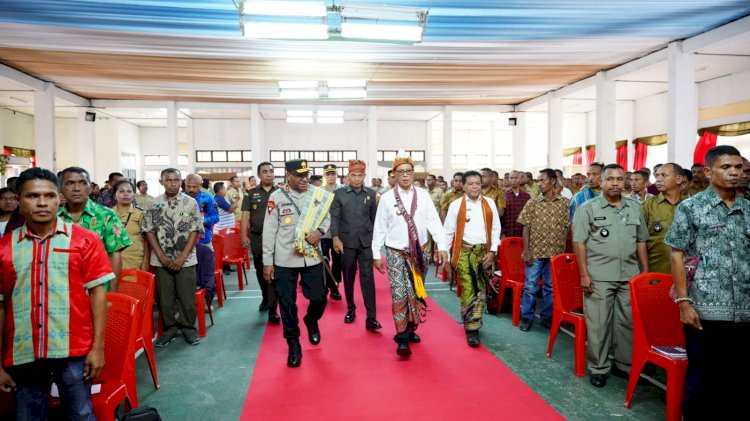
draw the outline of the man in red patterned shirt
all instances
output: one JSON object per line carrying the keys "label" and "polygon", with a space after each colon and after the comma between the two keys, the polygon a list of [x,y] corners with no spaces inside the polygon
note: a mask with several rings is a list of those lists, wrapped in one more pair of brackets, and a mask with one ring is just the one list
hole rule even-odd
{"label": "man in red patterned shirt", "polygon": [[512,187],[505,192],[505,211],[501,217],[502,233],[502,237],[522,237],[523,233],[523,225],[518,223],[517,220],[527,201],[531,199],[530,194],[521,189],[522,173],[518,171],[512,171],[509,179]]}
{"label": "man in red patterned shirt", "polygon": [[104,365],[104,344],[106,313],[106,293],[104,284],[115,278],[102,243],[96,234],[77,225],[66,223],[57,217],[59,202],[58,180],[54,174],[41,168],[30,168],[19,175],[17,189],[26,223],[0,239],[0,328],[2,364],[0,368],[0,391],[9,392],[15,388],[18,420],[47,419],[47,401],[52,379],[58,386],[68,419],[95,420],[92,409],[90,392],[91,380],[99,375]]}

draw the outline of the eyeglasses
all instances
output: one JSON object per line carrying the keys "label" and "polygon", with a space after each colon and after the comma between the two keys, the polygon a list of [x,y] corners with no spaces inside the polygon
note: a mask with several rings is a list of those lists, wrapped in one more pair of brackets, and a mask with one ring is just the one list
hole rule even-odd
{"label": "eyeglasses", "polygon": [[413,168],[408,170],[396,170],[395,173],[400,176],[405,175],[412,175],[414,172]]}

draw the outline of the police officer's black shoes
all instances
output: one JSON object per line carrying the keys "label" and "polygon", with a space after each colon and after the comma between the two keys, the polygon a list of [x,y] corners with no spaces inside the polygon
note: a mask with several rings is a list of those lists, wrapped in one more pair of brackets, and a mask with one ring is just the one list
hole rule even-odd
{"label": "police officer's black shoes", "polygon": [[349,323],[353,323],[356,317],[355,310],[348,310],[344,319],[344,323],[351,324]]}
{"label": "police officer's black shoes", "polygon": [[475,348],[480,346],[479,330],[474,330],[476,331],[466,331],[466,334],[468,345]]}
{"label": "police officer's black shoes", "polygon": [[287,362],[287,366],[291,368],[298,367],[301,365],[302,354],[301,350],[301,346],[298,339],[296,338],[294,339],[287,339],[289,347],[289,352]]}
{"label": "police officer's black shoes", "polygon": [[321,340],[321,336],[319,328],[317,321],[309,321],[306,315],[303,320],[307,328],[309,341],[314,345],[319,344]]}
{"label": "police officer's black shoes", "polygon": [[419,343],[421,342],[421,338],[414,332],[409,332],[409,342],[415,343]]}
{"label": "police officer's black shoes", "polygon": [[590,377],[590,382],[593,386],[598,387],[600,388],[605,386],[606,384],[606,375],[602,374],[591,374]]}
{"label": "police officer's black shoes", "polygon": [[281,320],[278,314],[274,311],[269,311],[268,319],[268,323],[274,324],[278,324]]}
{"label": "police officer's black shoes", "polygon": [[376,319],[372,318],[368,318],[366,319],[365,328],[368,330],[374,332],[382,328],[382,326]]}
{"label": "police officer's black shoes", "polygon": [[396,353],[400,356],[405,358],[411,356],[412,352],[409,346],[408,342],[399,342],[397,348]]}
{"label": "police officer's black shoes", "polygon": [[269,306],[267,302],[266,301],[262,301],[260,305],[259,304],[259,309],[257,309],[261,312],[264,312],[269,310]]}
{"label": "police officer's black shoes", "polygon": [[341,294],[340,293],[337,289],[331,289],[330,294],[330,298],[336,301],[340,301],[342,298]]}

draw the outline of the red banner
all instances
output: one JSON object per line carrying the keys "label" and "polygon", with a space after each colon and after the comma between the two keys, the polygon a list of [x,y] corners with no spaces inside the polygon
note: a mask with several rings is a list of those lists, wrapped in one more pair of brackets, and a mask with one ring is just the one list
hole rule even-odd
{"label": "red banner", "polygon": [[693,164],[699,163],[705,166],[705,155],[708,150],[716,146],[717,140],[717,134],[710,132],[706,130],[700,138],[697,143],[695,147]]}
{"label": "red banner", "polygon": [[627,144],[617,147],[616,152],[616,163],[621,166],[621,167],[627,171],[628,157]]}
{"label": "red banner", "polygon": [[573,154],[573,165],[582,165],[582,152],[579,150]]}
{"label": "red banner", "polygon": [[645,143],[637,142],[635,144],[635,150],[633,166],[633,170],[636,171],[646,166],[648,147]]}

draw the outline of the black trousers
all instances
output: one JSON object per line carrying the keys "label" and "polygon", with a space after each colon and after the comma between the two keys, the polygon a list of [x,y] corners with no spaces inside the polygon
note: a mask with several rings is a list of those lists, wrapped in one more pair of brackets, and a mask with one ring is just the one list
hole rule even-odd
{"label": "black trousers", "polygon": [[299,278],[304,298],[309,300],[306,317],[310,321],[318,321],[323,315],[327,302],[327,297],[323,279],[323,264],[313,266],[294,268],[275,266],[275,292],[279,303],[283,329],[283,336],[288,339],[297,339],[300,335],[297,301],[297,283]]}
{"label": "black trousers", "polygon": [[333,249],[333,243],[331,238],[322,238],[321,241],[323,256],[328,257],[331,264],[331,270],[335,280],[335,284],[330,278],[326,284],[327,288],[334,291],[338,291],[338,285],[342,279],[341,258],[343,257]]}
{"label": "black trousers", "polygon": [[273,285],[266,281],[263,276],[262,236],[255,234],[251,232],[250,235],[252,257],[258,284],[262,294],[262,303],[266,303],[270,308],[270,312],[276,312],[278,304],[275,294]]}
{"label": "black trousers", "polygon": [[737,381],[744,385],[750,375],[750,361],[747,357],[747,348],[740,344],[750,336],[750,322],[740,323],[724,321],[711,321],[701,320],[702,331],[684,326],[688,366],[682,410],[685,420],[732,419],[745,412],[745,399],[747,399],[747,388],[732,382]]}
{"label": "black trousers", "polygon": [[357,268],[359,266],[360,280],[360,286],[368,318],[376,318],[376,307],[373,268],[373,257],[371,247],[361,247],[357,248],[344,248],[342,263],[344,279],[344,288],[348,310],[352,310],[356,309],[354,298],[354,284]]}

